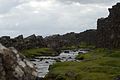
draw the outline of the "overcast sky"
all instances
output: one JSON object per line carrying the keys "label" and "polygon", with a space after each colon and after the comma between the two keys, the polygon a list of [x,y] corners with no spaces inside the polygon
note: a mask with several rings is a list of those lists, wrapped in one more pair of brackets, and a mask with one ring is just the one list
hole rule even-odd
{"label": "overcast sky", "polygon": [[14,37],[18,35],[22,34],[25,36],[27,36],[33,34],[41,35],[43,36],[55,34],[63,34],[69,32],[81,32],[88,29],[96,29],[96,22],[98,18],[108,16],[108,12],[107,8],[111,7],[111,6],[116,4],[119,0],[0,0],[0,36],[7,35]]}

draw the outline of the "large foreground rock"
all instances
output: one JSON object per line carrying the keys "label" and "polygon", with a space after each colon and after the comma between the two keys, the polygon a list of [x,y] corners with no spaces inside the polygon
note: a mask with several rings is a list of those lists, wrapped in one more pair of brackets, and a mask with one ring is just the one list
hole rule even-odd
{"label": "large foreground rock", "polygon": [[25,57],[18,52],[18,51],[13,48],[7,48],[3,46],[0,44],[0,80],[35,80],[37,75],[37,73],[34,66],[26,59],[25,58]]}

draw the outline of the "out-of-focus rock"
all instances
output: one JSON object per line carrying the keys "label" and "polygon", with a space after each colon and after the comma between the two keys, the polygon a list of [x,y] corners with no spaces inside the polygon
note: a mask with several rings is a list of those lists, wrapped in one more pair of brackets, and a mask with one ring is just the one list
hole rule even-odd
{"label": "out-of-focus rock", "polygon": [[37,76],[37,73],[35,68],[33,64],[31,63],[22,55],[15,49],[11,47],[12,48],[7,48],[0,44],[0,80],[35,80]]}

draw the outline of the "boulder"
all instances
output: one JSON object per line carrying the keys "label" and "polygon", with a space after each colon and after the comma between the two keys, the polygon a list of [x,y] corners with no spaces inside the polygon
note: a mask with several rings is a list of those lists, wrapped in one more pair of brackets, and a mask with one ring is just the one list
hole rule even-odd
{"label": "boulder", "polygon": [[37,73],[35,68],[33,64],[29,61],[15,49],[13,47],[9,48],[7,48],[0,44],[0,80],[35,80],[37,76]]}
{"label": "boulder", "polygon": [[0,39],[0,43],[1,43],[7,47],[9,47],[12,43],[11,38],[10,40],[10,36],[2,36]]}

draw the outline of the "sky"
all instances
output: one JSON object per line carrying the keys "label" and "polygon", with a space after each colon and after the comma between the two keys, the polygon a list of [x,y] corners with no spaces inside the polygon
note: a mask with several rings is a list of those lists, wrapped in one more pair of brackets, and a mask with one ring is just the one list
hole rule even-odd
{"label": "sky", "polygon": [[118,2],[120,0],[0,0],[0,36],[9,36],[14,37],[22,34],[25,36],[31,35],[33,34],[45,36],[56,34],[64,34],[70,32],[80,32],[84,31],[88,29],[96,29],[97,25],[97,19],[103,17],[107,17],[109,13],[108,10],[108,8],[110,8]]}

